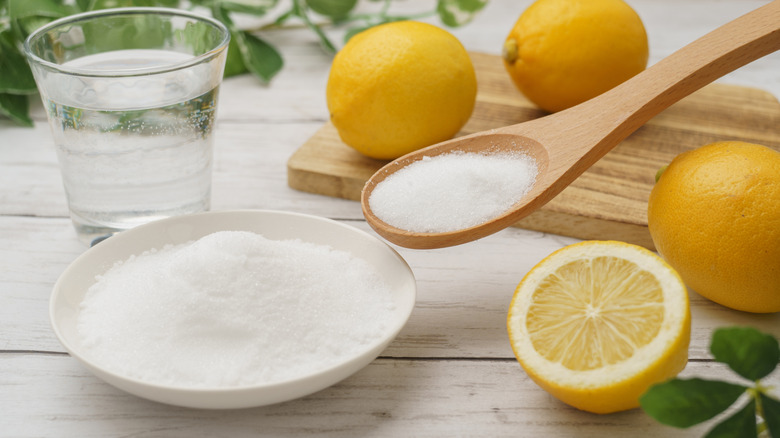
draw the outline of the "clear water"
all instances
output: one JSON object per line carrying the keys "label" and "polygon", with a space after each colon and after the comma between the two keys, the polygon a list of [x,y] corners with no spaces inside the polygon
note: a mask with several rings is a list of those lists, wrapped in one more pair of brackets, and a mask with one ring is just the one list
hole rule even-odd
{"label": "clear water", "polygon": [[[218,86],[203,93],[205,78],[193,71],[185,70],[158,76],[147,76],[106,80],[84,77],[64,82],[69,87],[68,93],[57,93],[63,102],[44,97],[54,137],[72,220],[79,236],[84,242],[163,217],[202,211],[209,209],[213,147],[212,131],[214,123]],[[94,69],[139,68],[169,64],[183,55],[166,51],[133,50],[92,55],[73,61],[69,65]]]}

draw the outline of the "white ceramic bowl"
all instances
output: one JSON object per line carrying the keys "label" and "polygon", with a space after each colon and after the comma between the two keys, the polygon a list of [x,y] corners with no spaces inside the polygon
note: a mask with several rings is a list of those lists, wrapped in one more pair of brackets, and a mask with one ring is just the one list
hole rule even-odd
{"label": "white ceramic bowl", "polygon": [[[395,337],[408,320],[415,303],[416,285],[412,271],[400,255],[382,241],[365,232],[325,218],[286,212],[254,210],[212,212],[169,218],[137,227],[114,236],[89,249],[75,260],[63,273],[55,284],[50,303],[50,317],[55,333],[66,350],[98,377],[114,386],[137,396],[164,403],[187,407],[213,409],[243,408],[272,404],[305,396],[332,385],[361,369],[375,359]],[[81,346],[76,326],[81,302],[96,276],[105,272],[116,262],[166,244],[184,243],[223,230],[256,232],[270,239],[297,239],[346,251],[371,263],[392,287],[395,306],[391,329],[386,337],[377,341],[358,355],[322,371],[284,382],[241,387],[221,388],[189,388],[151,384],[121,375],[103,368],[90,359]]]}

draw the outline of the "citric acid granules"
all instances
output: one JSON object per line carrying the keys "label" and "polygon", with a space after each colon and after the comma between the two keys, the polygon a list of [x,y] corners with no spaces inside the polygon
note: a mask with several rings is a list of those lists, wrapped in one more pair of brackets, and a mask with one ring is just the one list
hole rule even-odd
{"label": "citric acid granules", "polygon": [[375,187],[369,199],[369,205],[374,214],[385,223],[407,231],[436,233],[454,231],[481,224],[502,214],[523,197],[533,187],[538,171],[535,159],[522,153],[493,153],[489,154],[452,152],[446,154],[424,158],[408,165],[389,176]]}
{"label": "citric acid granules", "polygon": [[225,231],[209,235],[191,243],[169,247],[135,256],[109,270],[90,288],[81,305],[78,328],[87,357],[107,369],[121,375],[152,383],[188,387],[233,387],[284,381],[323,370],[367,349],[369,345],[386,335],[390,327],[394,305],[389,287],[372,265],[346,252],[296,240],[274,241],[254,233]]}

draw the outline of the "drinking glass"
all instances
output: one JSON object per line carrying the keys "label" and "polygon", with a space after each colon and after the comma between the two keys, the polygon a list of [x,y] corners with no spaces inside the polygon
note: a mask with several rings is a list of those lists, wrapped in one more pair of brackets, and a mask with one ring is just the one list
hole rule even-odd
{"label": "drinking glass", "polygon": [[26,39],[24,47],[43,102],[54,139],[70,215],[79,238],[86,243],[93,243],[122,230],[160,218],[208,210],[210,205],[214,126],[219,86],[222,80],[230,33],[223,24],[211,18],[176,9],[158,8],[118,8],[75,15],[54,21],[37,30]]}

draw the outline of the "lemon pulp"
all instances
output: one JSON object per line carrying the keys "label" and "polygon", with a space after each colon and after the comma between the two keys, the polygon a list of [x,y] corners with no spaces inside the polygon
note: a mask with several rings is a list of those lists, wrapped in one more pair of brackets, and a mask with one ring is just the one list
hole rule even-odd
{"label": "lemon pulp", "polygon": [[551,254],[530,270],[517,287],[510,306],[507,322],[511,346],[519,363],[534,382],[565,403],[589,412],[609,413],[638,407],[639,398],[651,385],[673,377],[685,367],[690,339],[690,313],[686,286],[676,272],[659,256],[642,247],[614,241],[586,241],[563,248]]}
{"label": "lemon pulp", "polygon": [[[638,349],[650,343],[658,334],[664,318],[663,296],[660,284],[652,274],[638,268],[635,263],[615,257],[598,257],[590,260],[579,260],[566,264],[543,280],[534,294],[533,303],[529,308],[526,323],[534,348],[548,360],[561,363],[570,370],[590,370],[621,362],[633,356]],[[577,295],[571,291],[581,291]]]}

